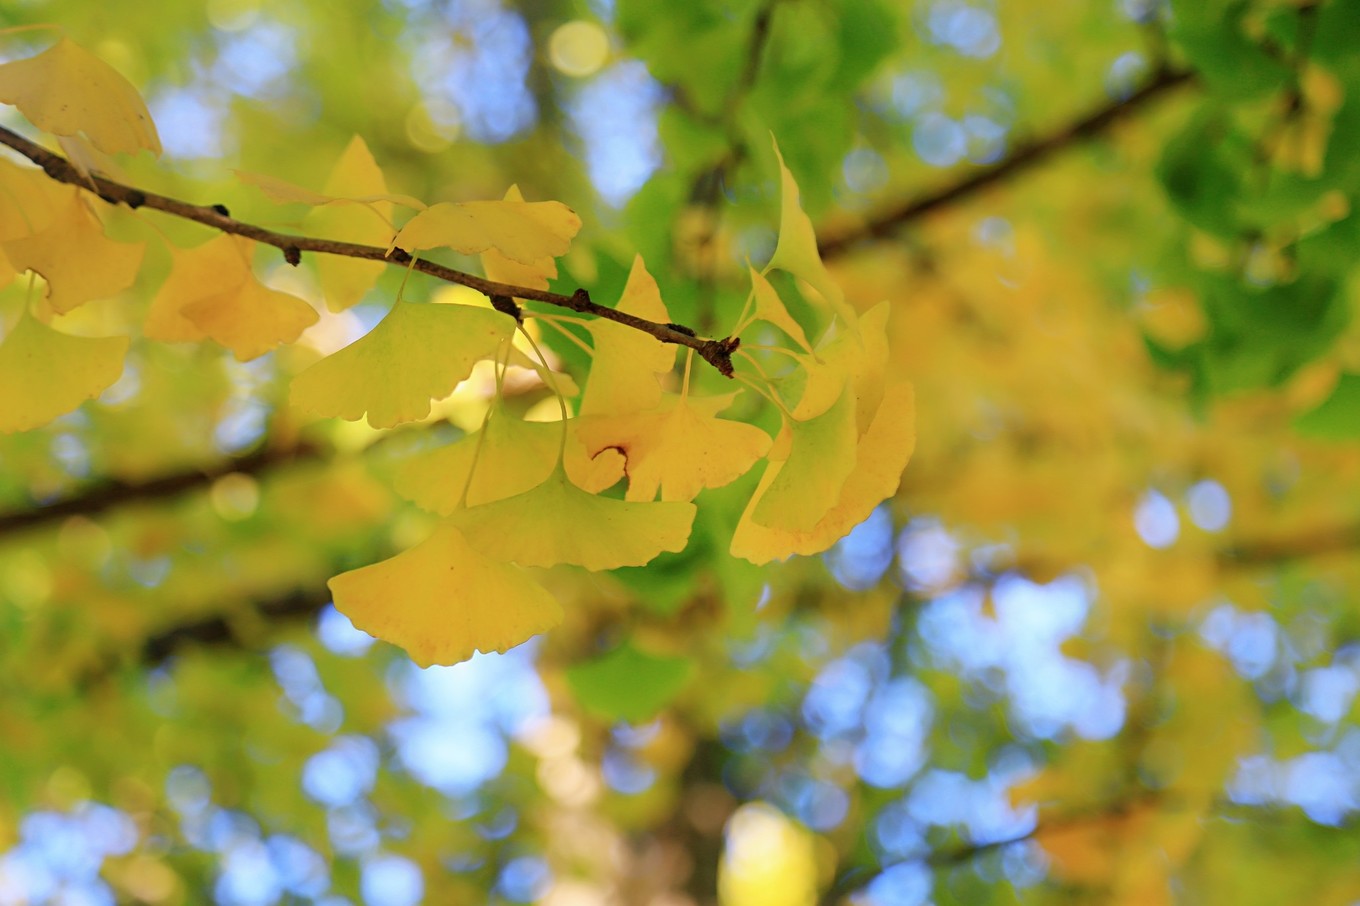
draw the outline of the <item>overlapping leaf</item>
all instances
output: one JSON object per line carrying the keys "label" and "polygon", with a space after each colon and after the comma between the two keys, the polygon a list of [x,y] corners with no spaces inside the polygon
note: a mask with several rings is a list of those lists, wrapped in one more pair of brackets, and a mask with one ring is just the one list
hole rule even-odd
{"label": "overlapping leaf", "polygon": [[355,420],[365,416],[372,427],[389,427],[428,416],[431,401],[446,397],[468,376],[477,360],[491,356],[515,330],[515,319],[494,310],[454,304],[421,304],[398,301],[382,322],[362,338],[301,372],[292,383],[293,404],[319,415]]}
{"label": "overlapping leaf", "polygon": [[[675,364],[675,349],[640,331],[612,321],[598,319],[589,323],[594,345],[592,369],[582,398],[580,410],[582,415],[605,414],[651,410],[661,402],[661,388],[656,375],[669,372]],[[617,310],[664,324],[669,318],[656,283],[638,255],[634,261]]]}
{"label": "overlapping leaf", "polygon": [[756,308],[754,317],[772,324],[784,332],[801,348],[809,354],[813,351],[807,340],[804,330],[790,314],[777,292],[764,275],[748,266]]}
{"label": "overlapping leaf", "polygon": [[663,552],[678,552],[686,546],[695,512],[694,504],[683,502],[636,503],[601,497],[575,486],[560,466],[544,482],[524,493],[458,512],[454,518],[473,544],[486,555],[528,566],[546,567],[570,563],[593,571],[644,565]]}
{"label": "overlapping leaf", "polygon": [[657,408],[643,412],[582,417],[579,432],[588,452],[594,455],[616,449],[624,458],[629,481],[627,500],[652,501],[660,490],[662,500],[691,500],[703,489],[724,486],[746,472],[770,448],[771,440],[765,432],[751,425],[716,417],[736,398],[736,393],[704,398],[668,394]]}
{"label": "overlapping leaf", "polygon": [[4,254],[16,270],[31,270],[42,275],[47,282],[47,299],[57,313],[66,313],[88,301],[112,296],[132,286],[140,269],[144,247],[142,243],[121,243],[108,239],[104,234],[102,225],[89,210],[78,189],[71,188],[62,192],[50,220],[40,231],[4,242]]}
{"label": "overlapping leaf", "polygon": [[32,429],[75,409],[84,401],[98,396],[121,375],[129,340],[125,337],[82,337],[65,334],[43,324],[25,313],[0,344],[0,432],[8,433]]}
{"label": "overlapping leaf", "polygon": [[254,275],[251,265],[254,241],[224,233],[206,243],[190,249],[172,249],[172,271],[152,301],[143,328],[149,338],[167,342],[184,342],[210,338],[231,349],[238,359],[244,361],[260,356],[282,343],[290,343],[318,319],[315,311],[302,299],[265,287]]}
{"label": "overlapping leaf", "polygon": [[[392,237],[391,219],[393,210],[393,202],[382,197],[386,192],[385,178],[363,139],[356,134],[331,172],[324,189],[327,194],[372,195],[375,199],[364,204],[323,206],[309,213],[307,223],[309,230],[324,238],[385,247]],[[385,263],[331,255],[317,255],[316,262],[318,277],[328,308],[332,311],[342,311],[357,303],[373,286],[386,267]]]}
{"label": "overlapping leaf", "polygon": [[796,532],[810,531],[837,501],[842,487],[854,468],[857,438],[854,395],[847,387],[836,402],[823,413],[804,421],[791,421],[785,425],[787,440],[781,439],[770,456],[772,461],[783,462],[775,477],[759,498],[751,518],[763,525]]}
{"label": "overlapping leaf", "polygon": [[[447,516],[457,508],[467,486],[466,505],[475,506],[523,493],[544,482],[553,472],[562,438],[563,425],[559,422],[528,422],[516,417],[497,404],[483,430],[448,445],[419,453],[400,465],[393,484],[398,493],[426,509]],[[593,493],[614,485],[624,473],[623,458],[615,451],[604,451],[603,455],[591,457],[575,435],[576,420],[568,423],[568,435],[563,464],[572,483]],[[477,464],[469,486],[469,472]]]}
{"label": "overlapping leaf", "polygon": [[[555,258],[551,255],[545,255],[531,262],[521,262],[510,257],[493,246],[481,254],[481,261],[485,275],[489,280],[519,286],[546,289],[551,279],[556,277],[558,273]],[[503,200],[512,203],[524,203],[524,199],[517,185],[512,185],[507,191]]]}
{"label": "overlapping leaf", "polygon": [[5,159],[0,159],[0,242],[23,238],[40,232],[52,222],[68,190],[49,179],[43,171],[30,167],[19,166]]}
{"label": "overlapping leaf", "polygon": [[69,39],[62,37],[56,44],[36,56],[0,65],[0,102],[16,106],[32,122],[41,129],[57,135],[75,135],[83,133],[96,148],[106,153],[134,153],[143,148],[159,156],[161,147],[155,126],[140,94],[120,73]]}
{"label": "overlapping leaf", "polygon": [[453,664],[467,659],[477,652],[503,652],[562,622],[562,609],[555,599],[517,567],[485,556],[469,544],[460,528],[445,523],[421,544],[389,559],[338,575],[328,581],[336,607],[361,629],[404,648],[415,662],[423,666]]}
{"label": "overlapping leaf", "polygon": [[775,251],[767,267],[787,271],[813,287],[834,313],[847,322],[854,321],[854,311],[845,301],[844,292],[831,276],[821,260],[814,228],[810,220],[801,207],[798,187],[775,142],[774,148],[781,172],[781,223]]}
{"label": "overlapping leaf", "polygon": [[502,200],[436,204],[422,211],[405,224],[394,240],[394,245],[408,251],[444,247],[466,254],[478,254],[493,248],[513,261],[532,266],[544,258],[564,255],[581,225],[580,218],[569,208],[559,202],[519,202]]}
{"label": "overlapping leaf", "polygon": [[810,555],[824,551],[870,515],[876,506],[896,493],[902,473],[914,449],[915,435],[915,406],[911,384],[901,379],[889,382],[873,421],[855,449],[853,469],[841,487],[834,505],[808,530],[773,528],[759,524],[753,517],[757,505],[789,463],[773,461],[767,468],[756,491],[741,518],[731,544],[731,554],[760,564],[797,554]]}

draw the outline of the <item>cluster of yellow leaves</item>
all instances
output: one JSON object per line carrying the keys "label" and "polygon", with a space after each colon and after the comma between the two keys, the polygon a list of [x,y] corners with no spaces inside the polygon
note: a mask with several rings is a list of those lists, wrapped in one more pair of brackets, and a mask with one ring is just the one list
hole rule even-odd
{"label": "cluster of yellow leaves", "polygon": [[[391,559],[342,574],[329,582],[337,605],[360,628],[402,646],[421,664],[454,663],[480,651],[503,651],[562,620],[561,608],[527,570],[568,565],[595,571],[642,565],[687,545],[700,492],[732,483],[765,457],[766,469],[733,538],[732,553],[758,563],[825,550],[895,491],[914,442],[911,386],[887,377],[886,303],[859,315],[823,265],[793,177],[780,157],[782,215],[778,246],[765,272],[751,270],[750,319],[772,325],[794,344],[777,362],[759,349],[746,357],[758,378],[742,376],[779,409],[783,424],[774,438],[752,425],[720,417],[745,391],[706,396],[690,393],[691,352],[679,390],[674,389],[675,347],[609,319],[589,322],[593,366],[574,414],[567,411],[575,383],[513,347],[518,319],[489,307],[397,301],[375,329],[294,377],[291,402],[301,410],[387,428],[423,419],[485,360],[498,372],[497,393],[478,432],[407,461],[396,481],[399,492],[442,518],[428,539]],[[358,136],[341,155],[320,193],[263,175],[237,174],[277,203],[308,205],[307,227],[328,239],[410,251],[445,248],[480,257],[488,279],[544,289],[581,225],[575,213],[559,202],[527,202],[513,186],[502,200],[434,204],[388,192],[383,172]],[[159,342],[216,341],[244,362],[296,341],[320,316],[310,303],[261,283],[253,268],[254,241],[224,233],[192,248],[170,248],[171,270],[145,311],[144,335]],[[40,170],[0,162],[0,193],[14,202],[0,207],[0,279],[28,270],[42,276],[48,290],[44,317],[131,289],[140,275],[143,245],[111,241],[84,191],[52,183]],[[0,66],[0,101],[16,105],[37,127],[105,153],[160,152],[154,126],[137,91],[108,66],[64,38],[42,55]],[[27,430],[74,408],[117,380],[129,338],[72,338],[49,327],[26,307],[0,347],[0,430]],[[559,392],[562,421],[530,422],[515,417],[499,399],[505,369],[511,364],[534,369]],[[343,312],[372,290],[384,263],[320,254],[317,277],[328,309]],[[670,320],[657,284],[638,257],[618,305],[619,310],[660,324]],[[822,320],[820,341],[813,345],[767,276],[774,269],[797,279]],[[416,211],[400,228],[391,220],[398,205]],[[626,476],[623,498],[602,494]]]}
{"label": "cluster of yellow leaves", "polygon": [[[386,561],[343,574],[330,581],[336,603],[359,627],[401,645],[420,663],[448,663],[519,643],[562,618],[522,569],[572,565],[595,571],[646,564],[661,553],[685,548],[701,491],[729,484],[766,457],[769,464],[733,538],[732,553],[758,563],[825,550],[894,493],[914,442],[911,385],[887,378],[886,303],[854,316],[808,241],[812,226],[798,206],[796,185],[782,162],[784,229],[774,263],[809,285],[830,311],[830,327],[815,349],[764,274],[752,271],[753,319],[771,323],[796,343],[795,368],[770,382],[789,397],[777,439],[748,424],[719,417],[740,394],[692,395],[687,377],[677,393],[662,386],[676,364],[674,350],[650,336],[604,319],[589,323],[594,363],[575,415],[564,422],[524,422],[495,402],[478,432],[406,460],[395,481],[398,492],[444,518],[429,540]],[[496,311],[480,310],[480,318],[435,343],[445,357],[411,369],[411,360],[422,361],[419,340],[386,340],[383,327],[298,377],[293,399],[316,412],[358,419],[366,408],[375,427],[425,416],[431,384],[409,394],[409,410],[383,404],[416,372],[449,389],[476,359],[507,355],[512,320]],[[517,250],[497,245],[485,269],[546,284],[553,256],[566,248],[529,236]],[[617,309],[659,323],[669,319],[656,282],[637,258]],[[449,232],[476,218],[474,211],[445,212],[420,224],[415,244],[449,244]],[[626,474],[624,500],[599,495]],[[565,232],[566,224],[524,215],[536,226]],[[480,622],[489,601],[496,601],[496,621]]]}

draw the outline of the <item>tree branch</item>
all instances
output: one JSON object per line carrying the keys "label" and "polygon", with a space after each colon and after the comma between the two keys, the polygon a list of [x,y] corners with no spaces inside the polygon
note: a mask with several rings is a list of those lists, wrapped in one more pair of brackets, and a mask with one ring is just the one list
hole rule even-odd
{"label": "tree branch", "polygon": [[1360,544],[1360,523],[1305,530],[1293,535],[1256,539],[1246,539],[1225,547],[1218,552],[1219,563],[1225,567],[1263,567],[1281,564],[1293,560],[1338,554],[1353,553]]}
{"label": "tree branch", "polygon": [[83,176],[67,159],[4,127],[0,127],[0,145],[8,146],[42,168],[50,178],[95,193],[106,202],[156,210],[278,248],[290,264],[297,265],[302,251],[376,261],[412,268],[435,278],[474,289],[490,298],[502,296],[541,302],[617,322],[649,334],[661,342],[691,348],[728,378],[733,374],[731,354],[739,345],[738,338],[704,339],[670,324],[654,322],[594,303],[583,288],[569,296],[538,289],[494,282],[423,259],[415,258],[401,248],[387,249],[354,243],[279,233],[232,218],[223,206],[201,206],[136,188],[95,175]]}
{"label": "tree branch", "polygon": [[876,215],[860,226],[843,234],[820,238],[819,246],[823,259],[843,254],[861,242],[887,238],[905,226],[939,209],[961,201],[1028,168],[1073,145],[1100,135],[1120,119],[1174,89],[1194,82],[1195,73],[1183,70],[1161,69],[1145,84],[1126,98],[1100,108],[1044,137],[1019,145],[1002,161],[951,184],[909,200]]}
{"label": "tree branch", "polygon": [[173,473],[142,483],[107,481],[90,486],[71,496],[27,509],[0,513],[0,542],[9,535],[38,528],[76,515],[90,517],[124,504],[141,503],[176,497],[206,487],[227,474],[238,473],[253,475],[264,473],[285,465],[322,459],[328,454],[319,447],[304,442],[296,445],[282,448],[266,448],[242,457],[225,460],[205,467]]}

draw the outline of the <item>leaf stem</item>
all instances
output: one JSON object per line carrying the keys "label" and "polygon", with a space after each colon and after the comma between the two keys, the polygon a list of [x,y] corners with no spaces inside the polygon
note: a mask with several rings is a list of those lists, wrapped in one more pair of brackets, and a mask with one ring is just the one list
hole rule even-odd
{"label": "leaf stem", "polygon": [[[497,368],[495,392],[478,430],[478,437],[469,469],[456,508],[463,509],[467,507],[467,499],[484,446],[488,425],[501,398],[505,369],[508,362],[511,340],[507,338],[502,343],[501,350],[498,350],[494,363]],[[501,363],[503,357],[506,364]]]}
{"label": "leaf stem", "polygon": [[594,348],[565,328],[559,321],[564,321],[578,323],[588,323],[581,319],[565,318],[537,313],[525,312],[525,317],[534,317],[558,330],[562,335],[575,344],[590,357],[594,357]]}
{"label": "leaf stem", "polygon": [[557,467],[565,468],[565,452],[568,428],[568,415],[565,402],[565,398],[548,364],[546,357],[536,342],[522,324],[517,327],[525,337],[543,364],[544,372],[556,397],[561,415],[562,431],[559,446]]}

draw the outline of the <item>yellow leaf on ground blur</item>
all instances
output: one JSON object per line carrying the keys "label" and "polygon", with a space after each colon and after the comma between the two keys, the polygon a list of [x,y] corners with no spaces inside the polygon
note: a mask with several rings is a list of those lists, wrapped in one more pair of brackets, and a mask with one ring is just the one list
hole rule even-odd
{"label": "yellow leaf on ground blur", "polygon": [[629,481],[627,499],[634,501],[653,501],[660,489],[662,500],[691,500],[703,489],[724,486],[748,471],[755,462],[769,450],[771,438],[755,426],[716,417],[736,398],[736,394],[699,398],[668,394],[658,408],[644,412],[583,417],[579,433],[592,456],[608,449],[618,449],[624,458]]}
{"label": "yellow leaf on ground blur", "polygon": [[470,372],[475,362],[496,352],[502,342],[509,339],[515,328],[514,318],[494,310],[455,304],[423,304],[398,301],[385,318],[364,337],[310,367],[292,380],[292,403],[318,415],[355,420],[367,415],[370,426],[382,428],[423,418],[429,414],[431,400],[444,399]]}
{"label": "yellow leaf on ground blur", "polygon": [[775,251],[766,269],[781,269],[804,281],[814,288],[834,313],[852,324],[855,319],[854,310],[846,303],[844,292],[831,276],[821,260],[814,228],[806,213],[801,209],[799,188],[794,177],[785,164],[777,143],[772,140],[781,175],[781,223]]}
{"label": "yellow leaf on ground blur", "polygon": [[473,545],[494,558],[511,560],[523,566],[548,567],[567,563],[595,571],[644,565],[663,552],[678,552],[686,546],[696,509],[688,502],[637,503],[600,497],[575,486],[561,468],[556,468],[548,479],[525,493],[458,512],[455,518]]}
{"label": "yellow leaf on ground blur", "polygon": [[32,429],[75,409],[85,400],[97,396],[121,376],[129,340],[125,337],[80,337],[68,335],[42,324],[25,312],[0,345],[0,432],[8,433]]}
{"label": "yellow leaf on ground blur", "polygon": [[562,611],[555,599],[517,567],[488,558],[471,546],[457,527],[444,523],[426,541],[390,559],[338,575],[328,581],[336,607],[360,629],[404,648],[414,661],[422,666],[454,664],[468,659],[476,652],[503,652],[562,622]]}
{"label": "yellow leaf on ground blur", "polygon": [[57,135],[75,135],[83,132],[94,146],[105,153],[133,153],[144,148],[159,156],[161,147],[155,126],[143,100],[131,83],[110,66],[64,36],[54,45],[36,56],[0,65],[0,102],[16,106],[36,127]]}
{"label": "yellow leaf on ground blur", "polygon": [[[656,375],[669,372],[675,364],[675,348],[635,329],[613,321],[597,319],[588,324],[594,343],[592,367],[580,405],[581,415],[603,414],[608,415],[652,409],[660,403],[662,390]],[[658,287],[639,255],[634,261],[617,310],[664,324],[669,317]]]}
{"label": "yellow leaf on ground blur", "polygon": [[42,275],[47,282],[47,295],[50,306],[58,313],[67,313],[85,302],[112,296],[130,287],[135,282],[142,260],[144,244],[115,242],[104,235],[103,226],[88,209],[80,191],[72,187],[64,194],[50,222],[39,232],[3,243],[4,253],[16,271],[31,270]]}
{"label": "yellow leaf on ground blur", "polygon": [[889,382],[878,412],[865,435],[860,439],[855,454],[853,470],[843,484],[836,502],[809,531],[770,528],[759,524],[752,517],[757,503],[787,465],[784,461],[771,463],[740,520],[731,545],[731,555],[760,564],[797,554],[810,555],[824,551],[868,517],[875,507],[896,493],[902,472],[910,458],[915,445],[915,406],[912,385],[903,379]]}
{"label": "yellow leaf on ground blur", "polygon": [[569,208],[559,202],[518,202],[502,200],[436,204],[419,213],[406,223],[394,240],[394,245],[407,251],[440,247],[448,247],[465,254],[479,254],[493,248],[520,264],[532,265],[546,257],[555,257],[564,254],[581,225],[580,218]]}

